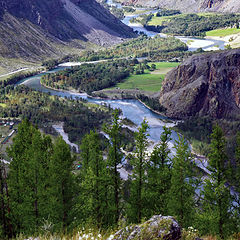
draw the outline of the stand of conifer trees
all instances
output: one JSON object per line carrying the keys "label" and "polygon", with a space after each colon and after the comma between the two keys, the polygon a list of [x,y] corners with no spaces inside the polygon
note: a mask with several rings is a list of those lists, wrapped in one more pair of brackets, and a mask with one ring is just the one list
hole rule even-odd
{"label": "stand of conifer trees", "polygon": [[[168,146],[172,136],[170,130],[164,127],[161,135],[159,144],[155,146],[150,156],[147,151],[148,143],[148,123],[144,120],[135,135],[136,146],[131,156],[132,174],[127,181],[121,180],[119,170],[123,160],[123,155],[121,151],[121,123],[117,109],[113,115],[111,123],[103,128],[109,138],[109,144],[104,150],[97,131],[92,131],[83,138],[80,148],[80,170],[75,170],[72,165],[76,159],[71,152],[69,146],[59,137],[53,142],[49,136],[44,135],[29,122],[25,120],[19,125],[18,132],[8,152],[11,162],[8,175],[1,163],[0,168],[0,201],[1,209],[0,214],[1,238],[8,238],[23,233],[28,235],[40,232],[46,220],[51,223],[51,231],[66,231],[82,225],[96,226],[100,229],[106,229],[117,225],[120,219],[124,219],[130,223],[139,223],[143,219],[148,218],[155,214],[170,215],[175,216],[183,227],[193,226],[199,230],[201,234],[212,234],[224,239],[233,234],[240,231],[239,191],[240,173],[240,134],[236,139],[236,149],[235,164],[236,168],[232,171],[225,150],[225,139],[220,127],[216,126],[212,132],[208,167],[208,173],[203,173],[196,165],[188,144],[181,135],[175,143],[173,156]],[[232,182],[235,187],[231,186]]]}

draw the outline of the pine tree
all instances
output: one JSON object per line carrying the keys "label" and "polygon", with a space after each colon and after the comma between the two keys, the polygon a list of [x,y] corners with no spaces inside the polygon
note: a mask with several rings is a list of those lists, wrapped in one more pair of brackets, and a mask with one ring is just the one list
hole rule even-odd
{"label": "pine tree", "polygon": [[160,144],[154,147],[148,166],[147,188],[148,200],[148,218],[155,214],[159,214],[166,215],[168,214],[167,205],[168,198],[168,194],[171,184],[171,160],[169,156],[170,152],[169,147],[168,149],[168,144],[171,139],[171,130],[163,126],[163,132],[160,137]]}
{"label": "pine tree", "polygon": [[72,170],[74,159],[71,154],[70,148],[61,137],[58,137],[53,147],[53,153],[50,160],[49,167],[49,182],[48,195],[50,200],[49,205],[49,213],[50,219],[54,225],[55,224],[56,228],[65,229],[70,222],[70,213],[73,206],[73,199],[75,187],[75,181],[74,176]]}
{"label": "pine tree", "polygon": [[28,169],[24,182],[24,185],[27,185],[29,187],[30,193],[28,200],[33,207],[32,213],[33,213],[31,221],[35,223],[36,231],[42,224],[42,220],[48,216],[48,197],[46,191],[48,185],[49,163],[52,152],[52,142],[50,137],[43,135],[36,129],[32,137],[32,142],[31,146],[27,152],[29,159],[26,165]]}
{"label": "pine tree", "polygon": [[42,218],[46,216],[44,213],[47,205],[46,198],[44,198],[44,193],[47,185],[46,176],[49,147],[51,146],[51,139],[48,137],[42,137],[41,132],[25,119],[18,127],[18,133],[14,139],[11,148],[7,151],[12,160],[10,166],[10,171],[8,181],[10,201],[11,213],[13,223],[15,232],[18,233],[23,230],[26,232],[31,233],[38,229],[41,223]]}
{"label": "pine tree", "polygon": [[8,202],[7,189],[5,171],[5,167],[3,162],[0,162],[0,207],[1,205],[0,212],[0,238],[9,237],[9,238],[12,237],[11,230],[11,226],[10,221],[8,217],[8,207],[9,209]]}
{"label": "pine tree", "polygon": [[122,154],[120,149],[121,147],[121,140],[120,136],[121,124],[119,118],[119,112],[116,108],[113,113],[112,121],[110,125],[111,126],[104,126],[104,131],[109,135],[110,139],[110,143],[108,157],[107,163],[108,167],[109,175],[112,180],[111,184],[113,188],[113,202],[112,207],[109,207],[113,210],[114,222],[116,225],[118,221],[120,214],[120,198],[121,182],[120,175],[118,171],[118,166],[121,162],[123,154]]}
{"label": "pine tree", "polygon": [[203,211],[202,218],[204,222],[203,225],[206,228],[202,231],[210,232],[212,234],[219,234],[222,239],[229,234],[230,227],[231,223],[231,201],[230,189],[226,185],[228,174],[229,169],[227,166],[227,156],[225,148],[226,146],[226,141],[223,134],[222,129],[218,125],[215,126],[211,135],[211,142],[210,146],[211,150],[209,156],[209,164],[208,169],[210,173],[206,179],[204,185],[203,196],[204,198],[202,207]]}
{"label": "pine tree", "polygon": [[88,221],[92,224],[97,225],[99,228],[103,226],[108,226],[113,220],[110,214],[108,214],[108,204],[106,195],[108,190],[108,184],[109,180],[107,174],[106,161],[103,160],[100,142],[99,136],[98,132],[90,131],[90,134],[87,134],[84,138],[81,145],[81,154],[83,165],[82,163],[80,182],[81,186],[81,190],[78,204],[81,217],[84,221]]}
{"label": "pine tree", "polygon": [[131,164],[133,168],[133,172],[131,177],[131,181],[130,202],[129,211],[130,221],[133,222],[141,222],[142,216],[143,218],[143,213],[146,208],[146,177],[145,173],[147,169],[146,149],[148,144],[147,137],[147,131],[149,127],[145,119],[141,124],[141,125],[138,129],[138,131],[135,136],[136,149],[135,156],[131,159]]}
{"label": "pine tree", "polygon": [[190,150],[188,145],[184,138],[179,136],[179,141],[177,139],[174,147],[176,150],[176,154],[172,160],[172,168],[171,187],[169,192],[168,209],[170,215],[176,216],[181,226],[185,227],[192,223],[194,212],[194,202],[195,186],[195,182],[193,176],[193,169],[192,158]]}

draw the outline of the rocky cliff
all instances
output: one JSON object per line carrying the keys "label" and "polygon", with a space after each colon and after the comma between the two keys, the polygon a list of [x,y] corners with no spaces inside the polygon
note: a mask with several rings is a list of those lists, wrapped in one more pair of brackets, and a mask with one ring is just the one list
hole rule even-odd
{"label": "rocky cliff", "polygon": [[83,42],[89,42],[100,45],[109,45],[120,42],[125,38],[136,37],[132,29],[122,23],[94,0],[5,0],[0,0],[0,56],[6,57],[32,57],[33,59],[43,55],[57,55],[63,51],[63,47],[80,47],[85,44],[79,43],[79,40]]}
{"label": "rocky cliff", "polygon": [[118,0],[121,2],[128,5],[140,5],[152,7],[156,7],[156,6],[164,8],[172,9],[176,9],[180,10],[184,12],[202,12],[206,11],[227,12],[239,12],[240,10],[240,1],[238,0],[167,0],[169,1],[161,0]]}
{"label": "rocky cliff", "polygon": [[167,110],[166,114],[170,117],[180,119],[185,119],[194,116],[209,116],[216,119],[221,118],[240,118],[240,49],[233,50],[216,53],[211,53],[193,56],[189,58],[176,68],[167,74],[163,84],[160,96],[160,102]]}

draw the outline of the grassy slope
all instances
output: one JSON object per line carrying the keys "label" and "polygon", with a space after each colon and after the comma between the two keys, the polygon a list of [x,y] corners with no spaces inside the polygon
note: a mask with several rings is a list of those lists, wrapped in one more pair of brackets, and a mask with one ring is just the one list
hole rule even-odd
{"label": "grassy slope", "polygon": [[218,29],[206,32],[206,36],[215,36],[224,37],[229,35],[236,34],[240,32],[240,29],[232,28],[228,28],[226,29]]}
{"label": "grassy slope", "polygon": [[126,81],[117,85],[120,89],[134,89],[138,88],[139,90],[150,91],[154,91],[152,92],[159,91],[161,88],[161,84],[164,78],[164,75],[157,75],[146,73],[145,74],[139,75],[132,75],[126,79]]}
{"label": "grassy slope", "polygon": [[[151,21],[148,22],[148,25],[160,25],[163,24],[161,23],[165,21],[169,21],[173,18],[178,17],[184,18],[187,14],[181,14],[170,16],[157,17],[156,14],[152,17]],[[216,13],[198,13],[199,16],[207,16],[216,15]]]}
{"label": "grassy slope", "polygon": [[[139,90],[156,92],[160,90],[162,85],[162,81],[164,80],[165,74],[171,70],[173,68],[179,65],[181,63],[173,62],[153,62],[156,66],[156,70],[152,72],[146,71],[145,70],[145,74],[137,75],[132,75],[129,77],[122,83],[117,84],[116,87],[120,88],[121,89],[134,89],[138,88]],[[153,63],[149,63],[150,66]]]}

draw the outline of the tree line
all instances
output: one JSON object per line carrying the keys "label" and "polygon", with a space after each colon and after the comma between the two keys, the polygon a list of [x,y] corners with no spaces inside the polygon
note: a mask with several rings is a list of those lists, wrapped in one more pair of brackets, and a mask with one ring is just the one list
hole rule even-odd
{"label": "tree line", "polygon": [[93,128],[100,129],[103,122],[110,118],[112,109],[108,106],[104,106],[89,104],[81,98],[75,99],[63,98],[56,96],[51,96],[45,93],[35,91],[23,85],[15,86],[11,85],[4,88],[0,88],[0,92],[1,96],[0,101],[4,106],[0,106],[0,118],[13,118],[28,119],[33,123],[37,125],[47,133],[55,134],[52,125],[57,122],[64,122],[64,131],[69,134],[70,141],[75,142],[80,142],[80,139]]}
{"label": "tree line", "polygon": [[157,68],[155,64],[148,65],[148,61],[139,62],[136,58],[132,59],[125,59],[113,61],[104,62],[92,64],[84,64],[80,66],[67,69],[58,72],[45,75],[41,77],[41,83],[49,87],[57,89],[66,89],[73,88],[81,92],[84,91],[90,94],[94,91],[102,90],[102,89],[115,86],[117,83],[122,82],[128,77],[132,74],[144,74],[145,70],[153,71]]}
{"label": "tree line", "polygon": [[119,60],[112,62],[105,62],[93,64],[84,64],[78,67],[73,67],[73,68],[60,71],[54,74],[49,74],[42,76],[41,82],[46,86],[53,87],[59,89],[65,89],[71,87],[78,90],[87,92],[88,93],[105,88],[112,87],[117,83],[128,77],[134,70],[133,65],[133,60]]}
{"label": "tree line", "polygon": [[[99,133],[93,130],[83,138],[80,147],[81,151],[78,171],[73,169],[73,164],[76,160],[66,143],[60,138],[53,142],[49,137],[40,133],[38,129],[27,121],[23,121],[19,127],[18,133],[8,153],[12,159],[8,176],[4,172],[2,167],[0,176],[1,186],[0,201],[2,205],[0,219],[3,236],[11,236],[19,233],[32,234],[40,231],[45,221],[50,222],[51,231],[69,231],[80,225],[92,225],[104,229],[116,226],[122,218],[129,223],[139,223],[142,219],[150,217],[155,214],[170,215],[176,217],[182,227],[195,226],[202,235],[208,234],[217,235],[223,239],[239,231],[239,224],[240,214],[239,210],[240,174],[240,134],[237,135],[237,143],[235,151],[235,169],[230,166],[225,150],[226,142],[220,127],[215,126],[211,135],[211,140],[208,165],[208,173],[203,173],[195,163],[187,142],[183,137],[179,136],[174,145],[175,154],[173,156],[169,148],[169,143],[172,139],[171,130],[164,127],[159,142],[150,155],[147,151],[148,143],[148,125],[145,119],[142,123],[135,134],[135,149],[129,157],[132,173],[126,181],[121,180],[120,171],[124,159],[121,149],[121,139],[120,135],[121,123],[118,111],[114,110],[111,122],[102,128],[109,138],[107,150],[102,151]],[[234,178],[234,194],[230,194],[230,184]]]}
{"label": "tree line", "polygon": [[221,28],[232,27],[239,28],[240,18],[238,14],[222,14],[208,15],[188,14],[180,15],[182,14],[171,17],[159,25],[153,26],[146,24],[149,29],[150,26],[152,31],[160,32],[168,34],[180,35],[189,36],[199,36],[203,37],[206,36],[206,32],[212,30]]}
{"label": "tree line", "polygon": [[171,37],[166,38],[162,38],[158,36],[152,37],[154,38],[143,35],[139,37],[120,44],[112,48],[95,52],[93,51],[85,51],[79,56],[73,59],[79,61],[94,61],[102,59],[111,59],[125,57],[147,57],[151,56],[152,57],[161,53],[165,53],[167,60],[169,60],[166,55],[169,53],[176,51],[179,52],[186,52],[188,49],[187,45],[178,39]]}

